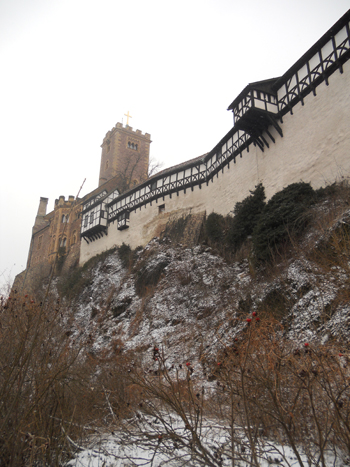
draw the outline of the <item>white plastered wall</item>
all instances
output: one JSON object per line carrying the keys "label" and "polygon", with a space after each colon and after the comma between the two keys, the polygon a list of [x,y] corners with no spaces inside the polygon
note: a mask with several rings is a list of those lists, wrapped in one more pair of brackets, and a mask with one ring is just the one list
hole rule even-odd
{"label": "white plastered wall", "polygon": [[[291,183],[302,181],[309,182],[316,188],[350,176],[350,60],[344,64],[343,75],[337,70],[329,79],[329,87],[323,82],[316,90],[316,97],[311,93],[304,99],[304,105],[298,103],[293,109],[293,116],[289,113],[283,117],[283,138],[273,129],[271,130],[276,142],[270,142],[270,147],[263,152],[251,144],[249,152],[245,151],[238,158],[210,181],[208,185],[204,184],[201,189],[197,186],[192,190],[187,188],[186,194],[182,191],[160,199],[130,213],[130,227],[122,231],[118,231],[116,222],[108,227],[108,235],[88,244],[82,239],[80,261],[81,265],[94,255],[124,242],[134,248],[140,245],[144,245],[163,229],[169,217],[179,217],[186,214],[206,211],[208,214],[214,211],[221,214],[226,214],[233,210],[235,203],[244,199],[259,182],[263,183],[268,198]],[[159,214],[158,206],[165,203],[165,212]]]}

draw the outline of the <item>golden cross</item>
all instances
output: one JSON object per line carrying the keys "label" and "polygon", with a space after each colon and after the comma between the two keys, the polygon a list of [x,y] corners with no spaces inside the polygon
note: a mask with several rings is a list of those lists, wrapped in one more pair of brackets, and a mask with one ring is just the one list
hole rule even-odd
{"label": "golden cross", "polygon": [[129,126],[129,118],[133,118],[132,117],[129,113],[129,110],[126,115],[125,113],[124,115],[127,116],[127,126]]}

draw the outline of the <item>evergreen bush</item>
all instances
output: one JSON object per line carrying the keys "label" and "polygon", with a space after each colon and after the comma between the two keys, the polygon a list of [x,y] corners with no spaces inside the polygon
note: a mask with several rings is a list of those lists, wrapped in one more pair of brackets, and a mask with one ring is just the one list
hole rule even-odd
{"label": "evergreen bush", "polygon": [[248,236],[252,235],[254,229],[259,221],[260,215],[264,208],[265,204],[265,191],[264,186],[260,183],[255,188],[255,190],[250,191],[250,195],[240,202],[236,203],[234,210],[234,216],[229,229],[227,237],[228,243],[234,247],[234,251],[240,248]]}
{"label": "evergreen bush", "polygon": [[129,245],[128,245],[123,242],[121,246],[117,247],[118,256],[121,261],[124,268],[128,267],[132,261],[133,257],[133,253]]}
{"label": "evergreen bush", "polygon": [[314,201],[315,197],[313,189],[309,183],[301,182],[289,185],[281,191],[276,193],[268,202],[262,212],[253,233],[253,246],[255,255],[258,260],[263,261],[269,260],[274,252],[280,247],[290,241],[291,237],[300,235],[310,220],[310,216],[307,215],[307,210]]}
{"label": "evergreen bush", "polygon": [[205,232],[208,239],[209,243],[214,244],[221,242],[224,238],[225,223],[225,219],[222,215],[212,212],[207,218],[205,224]]}

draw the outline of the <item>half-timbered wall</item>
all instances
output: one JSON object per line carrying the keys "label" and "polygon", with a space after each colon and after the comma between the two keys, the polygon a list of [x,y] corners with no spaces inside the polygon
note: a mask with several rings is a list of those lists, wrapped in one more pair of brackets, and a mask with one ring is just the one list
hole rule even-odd
{"label": "half-timbered wall", "polygon": [[[122,195],[113,192],[105,200],[108,213],[108,235],[95,241],[81,243],[81,263],[104,250],[125,242],[134,248],[146,244],[154,235],[159,235],[169,218],[204,211],[208,214],[213,211],[226,215],[233,210],[235,203],[242,200],[260,181],[264,184],[268,198],[291,183],[300,181],[311,182],[315,188],[350,175],[350,66],[349,55],[350,47],[349,20],[335,34],[324,37],[282,77],[274,83],[277,103],[273,94],[258,92],[251,89],[233,111],[236,125],[209,154],[165,171]],[[266,112],[268,119],[272,113],[279,120],[272,120],[259,137],[241,129],[237,123],[253,107]],[[126,211],[129,215],[128,224],[123,230],[118,229],[118,221]]]}

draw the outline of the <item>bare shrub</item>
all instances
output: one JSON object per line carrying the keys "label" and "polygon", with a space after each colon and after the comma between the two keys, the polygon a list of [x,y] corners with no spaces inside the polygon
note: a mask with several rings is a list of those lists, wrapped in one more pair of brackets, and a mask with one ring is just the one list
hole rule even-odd
{"label": "bare shrub", "polygon": [[75,423],[78,407],[77,395],[82,394],[86,388],[86,374],[81,371],[79,360],[80,348],[72,349],[66,333],[60,322],[62,317],[58,303],[45,307],[36,303],[29,296],[21,297],[15,294],[2,303],[0,309],[0,359],[1,363],[0,382],[0,464],[10,466],[37,465],[38,461],[43,465],[59,465],[68,456],[67,433],[77,432]]}

